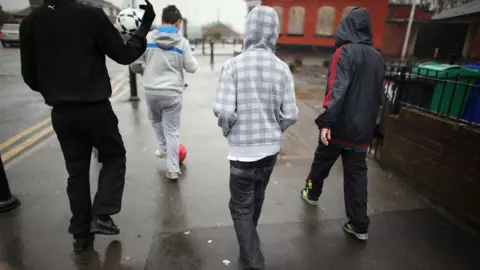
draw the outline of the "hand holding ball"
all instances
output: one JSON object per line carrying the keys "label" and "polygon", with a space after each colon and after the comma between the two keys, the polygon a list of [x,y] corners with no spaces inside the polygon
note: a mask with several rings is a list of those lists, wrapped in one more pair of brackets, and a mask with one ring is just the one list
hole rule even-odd
{"label": "hand holding ball", "polygon": [[140,26],[142,22],[144,11],[140,9],[136,9],[128,8],[123,10],[122,10],[117,17],[116,22],[116,26],[122,35],[130,35],[137,30]]}

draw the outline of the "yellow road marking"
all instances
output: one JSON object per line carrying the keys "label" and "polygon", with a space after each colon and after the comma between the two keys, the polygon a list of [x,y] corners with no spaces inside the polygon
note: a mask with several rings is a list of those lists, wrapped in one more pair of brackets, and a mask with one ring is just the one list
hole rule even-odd
{"label": "yellow road marking", "polygon": [[37,124],[12,137],[0,145],[0,151],[12,145],[19,140],[29,135],[38,129],[51,122],[51,118],[50,117]]}
{"label": "yellow road marking", "polygon": [[127,72],[122,72],[122,73],[118,75],[115,79],[111,80],[112,90],[112,97],[123,84],[124,83],[124,79],[127,75]]}
{"label": "yellow road marking", "polygon": [[15,147],[8,151],[3,155],[1,156],[3,161],[6,163],[7,161],[16,156],[34,144],[53,131],[53,128],[50,124],[49,126],[40,131],[31,137]]}
{"label": "yellow road marking", "polygon": [[[8,151],[2,156],[2,160],[5,162],[16,156],[34,144],[53,131],[53,128],[50,124],[49,126],[41,130],[37,133],[31,137],[15,147]],[[18,134],[10,138],[6,141],[0,144],[0,151],[1,151],[11,146],[20,140],[30,135],[39,129],[52,122],[50,117],[46,119],[25,130]],[[115,87],[112,92],[116,92],[117,84],[123,85],[122,79],[126,76],[126,72],[121,72],[115,79],[111,80],[111,84],[116,86]]]}
{"label": "yellow road marking", "polygon": [[[14,136],[10,138],[6,141],[0,144],[0,151],[1,151],[11,146],[18,141],[34,132],[35,131],[46,125],[46,124],[51,122],[51,118],[50,117],[42,121]],[[123,72],[118,75],[115,79],[111,80],[112,85],[115,85],[122,81],[122,77],[123,79],[125,75],[126,77],[126,72]],[[116,92],[117,88],[116,90],[115,87],[113,92]]]}

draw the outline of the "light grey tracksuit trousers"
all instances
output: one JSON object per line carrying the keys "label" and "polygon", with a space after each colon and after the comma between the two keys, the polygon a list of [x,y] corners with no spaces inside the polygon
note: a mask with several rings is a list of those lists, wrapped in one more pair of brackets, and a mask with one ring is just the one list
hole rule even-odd
{"label": "light grey tracksuit trousers", "polygon": [[168,96],[152,95],[146,94],[146,102],[148,106],[149,118],[154,128],[159,145],[159,152],[167,154],[167,168],[169,172],[180,172],[178,151],[180,142],[179,143],[180,120],[182,105],[182,96]]}

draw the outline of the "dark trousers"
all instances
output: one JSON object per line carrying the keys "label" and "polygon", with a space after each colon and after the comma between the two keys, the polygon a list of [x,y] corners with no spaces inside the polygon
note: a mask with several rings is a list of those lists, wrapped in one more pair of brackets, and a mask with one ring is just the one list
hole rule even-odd
{"label": "dark trousers", "polygon": [[0,202],[4,202],[10,200],[12,196],[10,192],[10,190],[6,174],[1,156],[0,157]]}
{"label": "dark trousers", "polygon": [[257,228],[258,222],[261,212],[265,195],[265,191],[278,156],[274,155],[255,162],[246,162],[230,161],[230,189],[231,197],[229,205],[240,249],[240,255],[246,269],[265,269],[265,263],[263,255],[261,251],[261,246]]}
{"label": "dark trousers", "polygon": [[[72,215],[69,228],[70,233],[76,235],[84,235],[89,233],[92,216],[113,215],[120,211],[125,180],[126,164],[125,149],[118,127],[118,120],[109,101],[90,104],[67,104],[55,107],[52,111],[52,124],[59,140],[66,164],[66,168],[69,175],[67,189]],[[93,147],[99,151],[99,160],[102,164],[99,176],[97,192],[94,199],[93,206],[90,195],[90,184],[89,180],[91,156]]]}
{"label": "dark trousers", "polygon": [[367,175],[366,152],[359,152],[351,150],[347,150],[338,145],[332,144],[326,147],[323,143],[319,142],[307,181],[307,188],[311,180],[310,189],[308,193],[310,199],[318,200],[322,192],[324,181],[328,176],[333,165],[340,155],[342,157],[343,169],[344,175],[344,196],[346,212],[347,216],[359,233],[367,232],[370,221],[367,215]]}

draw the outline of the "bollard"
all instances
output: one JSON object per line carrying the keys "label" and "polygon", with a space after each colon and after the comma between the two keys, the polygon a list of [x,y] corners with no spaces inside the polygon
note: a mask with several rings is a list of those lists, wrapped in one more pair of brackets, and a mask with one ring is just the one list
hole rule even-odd
{"label": "bollard", "polygon": [[210,64],[213,65],[214,63],[214,43],[212,42],[210,42]]}
{"label": "bollard", "polygon": [[6,212],[15,208],[20,204],[19,200],[14,196],[11,193],[8,182],[7,178],[2,159],[0,158],[0,213]]}
{"label": "bollard", "polygon": [[130,91],[131,93],[130,97],[130,101],[137,101],[139,100],[137,88],[137,80],[136,75],[129,66],[130,87]]}
{"label": "bollard", "polygon": [[188,22],[186,18],[183,18],[183,34],[186,40],[187,38],[188,40]]}

